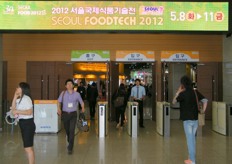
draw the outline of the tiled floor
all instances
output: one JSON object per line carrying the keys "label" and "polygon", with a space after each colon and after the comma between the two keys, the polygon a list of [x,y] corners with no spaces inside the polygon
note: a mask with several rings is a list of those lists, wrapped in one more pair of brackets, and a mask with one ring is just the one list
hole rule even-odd
{"label": "tiled floor", "polygon": [[[109,135],[103,139],[99,139],[96,134],[95,121],[90,121],[90,131],[76,134],[74,150],[73,155],[68,155],[66,149],[66,144],[65,135],[63,130],[57,134],[36,134],[34,144],[36,159],[36,164],[184,164],[183,160],[187,158],[187,150],[185,138],[181,121],[177,120],[171,120],[171,137],[165,138],[156,133],[156,125],[154,121],[146,120],[144,129],[140,129],[138,138],[131,138],[127,133],[126,129],[115,129],[116,125],[114,122],[110,122]],[[209,120],[203,129],[202,136],[197,136],[197,164],[232,164],[232,137],[224,136],[214,132],[211,129],[211,123]],[[26,164],[27,162],[22,145],[20,132],[16,126],[12,134],[11,127],[8,126],[3,132],[0,132],[0,164]]]}

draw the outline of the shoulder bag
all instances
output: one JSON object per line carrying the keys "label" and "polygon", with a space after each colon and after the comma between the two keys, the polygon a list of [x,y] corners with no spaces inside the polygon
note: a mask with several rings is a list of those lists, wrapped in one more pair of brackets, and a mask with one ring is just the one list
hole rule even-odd
{"label": "shoulder bag", "polygon": [[124,96],[119,96],[118,93],[118,89],[117,91],[117,95],[114,101],[114,106],[115,108],[120,107],[124,105]]}
{"label": "shoulder bag", "polygon": [[63,103],[64,95],[66,91],[65,89],[62,94],[62,101],[60,103],[60,108],[62,112],[63,110]]}
{"label": "shoulder bag", "polygon": [[197,94],[195,90],[194,91],[196,98],[198,109],[198,122],[199,126],[204,126],[205,124],[205,114],[202,108],[202,104],[200,103],[199,103]]}
{"label": "shoulder bag", "polygon": [[79,120],[77,120],[77,128],[82,132],[88,132],[89,130],[88,122],[86,121],[84,113],[80,112],[79,116]]}

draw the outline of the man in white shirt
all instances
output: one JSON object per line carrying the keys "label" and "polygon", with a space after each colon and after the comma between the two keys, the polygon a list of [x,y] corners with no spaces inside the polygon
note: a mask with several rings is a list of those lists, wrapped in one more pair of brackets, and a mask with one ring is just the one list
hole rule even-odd
{"label": "man in white shirt", "polygon": [[140,79],[136,79],[135,82],[136,85],[132,88],[131,92],[131,96],[134,101],[138,102],[138,106],[140,115],[139,126],[142,128],[144,128],[143,121],[143,101],[145,97],[146,93],[145,94],[145,89],[144,87],[140,85],[140,81],[141,83]]}

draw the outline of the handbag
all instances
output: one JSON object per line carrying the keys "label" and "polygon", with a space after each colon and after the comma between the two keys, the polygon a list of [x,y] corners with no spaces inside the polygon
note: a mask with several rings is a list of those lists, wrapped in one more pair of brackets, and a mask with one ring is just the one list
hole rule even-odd
{"label": "handbag", "polygon": [[89,130],[88,122],[85,120],[85,116],[84,113],[80,113],[79,118],[79,120],[77,122],[77,127],[80,131],[84,132],[88,132]]}
{"label": "handbag", "polygon": [[115,108],[120,107],[124,105],[124,97],[122,97],[118,96],[114,101],[114,107],[117,107]]}
{"label": "handbag", "polygon": [[203,113],[198,113],[198,122],[199,126],[204,126],[205,124],[205,114]]}
{"label": "handbag", "polygon": [[113,102],[114,107],[116,108],[120,107],[124,105],[124,96],[119,96],[118,91],[118,89],[116,95],[117,95],[114,101]]}
{"label": "handbag", "polygon": [[198,125],[200,126],[204,126],[205,124],[205,114],[203,110],[202,105],[203,104],[199,103],[197,94],[195,90],[194,91],[196,98],[198,109]]}

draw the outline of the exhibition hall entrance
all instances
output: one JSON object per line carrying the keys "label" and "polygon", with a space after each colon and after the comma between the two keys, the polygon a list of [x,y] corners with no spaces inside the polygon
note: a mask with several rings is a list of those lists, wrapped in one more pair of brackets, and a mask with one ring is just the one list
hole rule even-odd
{"label": "exhibition hall entrance", "polygon": [[172,104],[172,100],[180,84],[180,78],[184,75],[188,75],[191,79],[193,83],[193,87],[199,90],[208,100],[208,104],[206,112],[206,119],[212,119],[212,101],[221,101],[222,94],[221,91],[220,87],[222,82],[221,79],[221,74],[219,74],[221,66],[221,64],[217,62],[208,62],[204,63],[196,62],[179,62],[181,63],[175,62],[162,62],[162,94],[162,100],[170,103],[171,107],[171,111],[170,115],[171,119],[179,119],[179,105],[178,103],[174,105]]}
{"label": "exhibition hall entrance", "polygon": [[86,89],[94,83],[96,84],[98,91],[98,100],[101,101],[108,101],[108,91],[109,85],[108,87],[109,72],[109,64],[107,63],[101,62],[95,63],[93,62],[89,63],[75,62],[77,63],[73,63],[73,77],[75,85],[75,89],[78,89],[78,85],[79,87],[81,82]]}
{"label": "exhibition hall entrance", "polygon": [[171,119],[179,119],[179,115],[180,109],[179,103],[176,103],[174,106],[172,103],[173,98],[180,85],[180,78],[184,75],[188,75],[191,79],[193,83],[193,87],[196,88],[197,86],[197,64],[195,63],[177,63],[167,62],[169,63],[163,62],[162,65],[162,77],[163,81],[162,88],[163,91],[161,92],[163,93],[162,98],[164,101],[170,103],[171,108],[170,115]]}
{"label": "exhibition hall entrance", "polygon": [[135,85],[135,81],[136,79],[140,79],[141,81],[141,85],[143,85],[145,89],[146,93],[146,96],[144,102],[144,119],[152,119],[152,114],[154,110],[153,105],[152,105],[155,99],[155,95],[154,86],[156,84],[155,80],[156,81],[155,77],[153,74],[154,63],[148,62],[149,63],[141,62],[136,62],[134,63],[118,63],[119,69],[119,86],[121,82],[122,83],[125,84],[127,90],[129,95],[130,95],[131,88]]}
{"label": "exhibition hall entrance", "polygon": [[[108,94],[109,92],[109,85],[108,81],[109,77],[109,63],[105,62],[77,62],[73,63],[73,81],[74,79],[75,86],[74,90],[78,91],[82,95],[85,105],[85,113],[86,119],[92,119],[90,116],[90,111],[89,107],[91,102],[87,99],[90,97],[94,97],[95,93],[93,92],[92,87],[98,88],[97,89],[98,93],[98,97],[96,97],[97,102],[108,102],[109,98]],[[79,89],[82,87],[86,88],[85,89],[85,93],[84,98],[82,93],[84,89]],[[97,105],[95,108],[97,114]]]}

